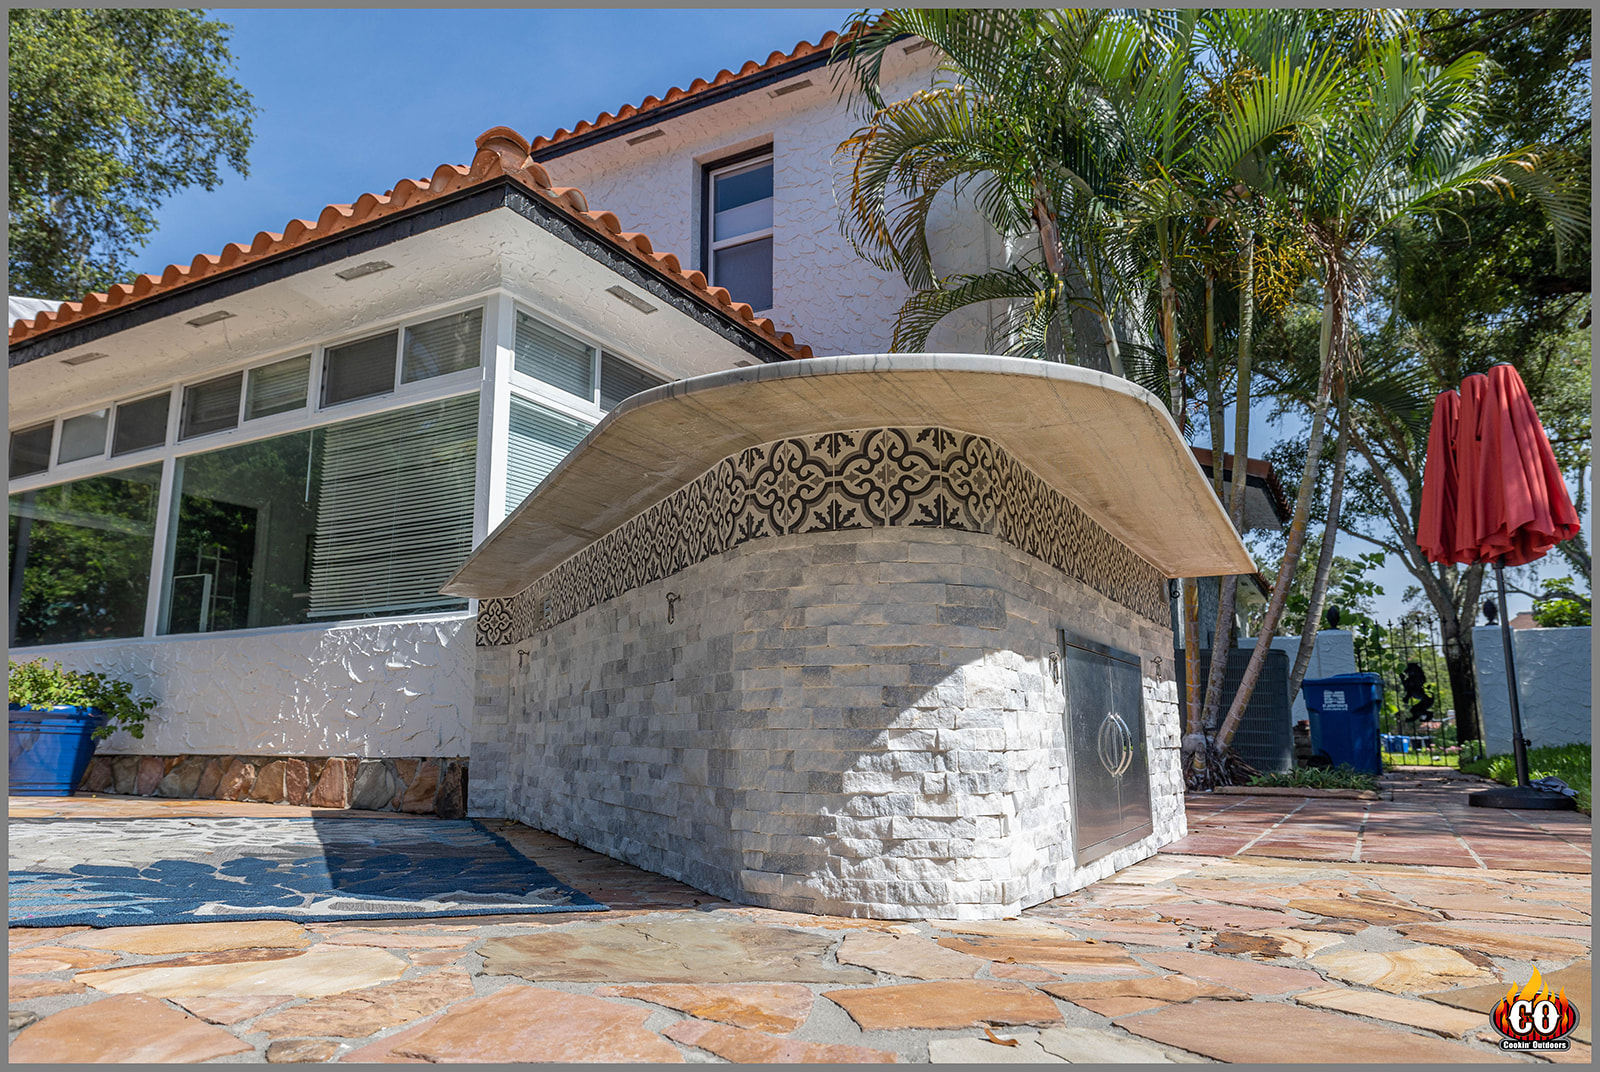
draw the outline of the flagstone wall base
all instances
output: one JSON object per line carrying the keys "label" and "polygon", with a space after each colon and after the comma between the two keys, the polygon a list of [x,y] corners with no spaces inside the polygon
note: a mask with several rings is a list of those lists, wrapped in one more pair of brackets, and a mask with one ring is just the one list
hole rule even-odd
{"label": "flagstone wall base", "polygon": [[79,787],[81,791],[151,797],[245,801],[340,809],[385,810],[460,818],[466,816],[467,764],[466,758],[413,758],[305,757],[226,755],[98,755],[93,758]]}

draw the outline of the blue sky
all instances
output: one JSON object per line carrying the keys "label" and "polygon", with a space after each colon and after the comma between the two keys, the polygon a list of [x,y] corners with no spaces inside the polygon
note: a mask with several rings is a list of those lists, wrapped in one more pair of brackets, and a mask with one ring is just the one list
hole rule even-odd
{"label": "blue sky", "polygon": [[[348,203],[364,192],[382,192],[404,177],[423,178],[441,163],[468,163],[476,135],[493,125],[509,125],[530,139],[717,73],[838,29],[853,9],[722,9],[548,10],[487,9],[217,10],[215,16],[233,26],[234,77],[253,94],[258,109],[249,178],[229,172],[216,191],[186,190],[162,206],[158,230],[133,267],[158,274],[169,263],[187,264],[198,253],[217,253],[229,241],[249,243],[258,231],[278,231],[292,218],[313,218],[326,203]],[[1377,607],[1380,620],[1401,613],[1401,593],[1413,580],[1396,561],[1372,577],[1386,589]],[[1251,456],[1260,457],[1282,434],[1261,415],[1252,420]],[[1352,556],[1370,548],[1345,536],[1339,552]],[[1286,472],[1279,476],[1291,496],[1299,474]],[[1527,607],[1528,599],[1512,597],[1513,612]]]}
{"label": "blue sky", "polygon": [[213,16],[232,25],[233,77],[253,94],[257,107],[249,179],[228,171],[216,191],[191,189],[162,206],[159,229],[133,267],[158,273],[169,263],[189,263],[197,253],[216,253],[230,241],[249,242],[259,230],[279,232],[291,218],[312,217],[327,203],[349,203],[364,192],[382,193],[403,177],[423,178],[442,163],[470,163],[476,135],[495,125],[508,125],[530,139],[692,82],[816,39],[842,25],[852,9],[523,10],[507,9],[216,10]]}

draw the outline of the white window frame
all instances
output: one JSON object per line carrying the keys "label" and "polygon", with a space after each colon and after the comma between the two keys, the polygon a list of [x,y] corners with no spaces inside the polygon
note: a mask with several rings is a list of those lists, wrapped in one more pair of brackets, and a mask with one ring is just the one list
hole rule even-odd
{"label": "white window frame", "polygon": [[[678,378],[652,362],[641,360],[625,349],[599,342],[592,333],[574,325],[571,321],[521,300],[516,300],[511,303],[510,333],[507,338],[509,362],[508,382],[511,393],[592,425],[597,424],[609,411],[601,408],[601,366],[604,353],[626,362],[667,384]],[[515,369],[515,316],[518,311],[583,344],[590,350],[591,391],[588,398],[570,393]]]}
{"label": "white window frame", "polygon": [[[775,153],[769,148],[763,154],[708,168],[706,172],[705,198],[706,274],[709,284],[713,286],[721,285],[716,278],[717,252],[768,238],[774,238],[775,226],[744,233],[734,237],[720,240],[715,240],[716,194],[716,182],[718,178],[767,165],[773,168],[774,183],[773,202],[776,210],[776,180]],[[775,293],[772,304],[754,312],[761,313],[770,311],[775,306]],[[773,255],[775,260],[776,250],[774,241]],[[774,226],[776,217],[774,210]]]}
{"label": "white window frame", "polygon": [[[116,406],[123,401],[142,401],[162,392],[158,387],[115,397],[54,417],[48,470],[8,481],[8,496],[156,463],[162,466],[155,517],[149,585],[142,637],[167,640],[211,634],[166,634],[161,631],[166,604],[168,561],[176,535],[175,512],[176,462],[183,458],[461,395],[478,394],[480,411],[493,397],[482,389],[491,376],[496,337],[497,288],[423,308],[353,331],[215,367],[170,384],[166,443],[113,458],[110,453],[114,432]],[[400,382],[405,328],[476,308],[483,309],[479,366],[406,384]],[[326,407],[320,406],[320,385],[326,348],[392,331],[397,333],[395,388],[385,393]],[[249,371],[309,352],[312,356],[306,407],[245,421]],[[184,388],[239,372],[244,373],[239,398],[239,419],[235,427],[180,440]],[[102,409],[109,410],[106,439],[100,455],[64,463],[56,463],[64,420]],[[46,421],[32,418],[8,429],[8,433],[42,425]],[[476,538],[485,502],[481,491],[473,523]],[[469,600],[466,614],[476,614],[477,600]],[[312,625],[328,629],[340,623],[330,620]]]}

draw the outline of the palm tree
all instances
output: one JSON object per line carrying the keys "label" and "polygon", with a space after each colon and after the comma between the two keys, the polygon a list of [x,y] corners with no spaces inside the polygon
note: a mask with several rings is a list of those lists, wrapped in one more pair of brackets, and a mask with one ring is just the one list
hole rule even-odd
{"label": "palm tree", "polygon": [[[919,349],[938,320],[958,308],[978,302],[1007,301],[1014,310],[1012,351],[1063,361],[1070,350],[1079,362],[1122,374],[1119,320],[1126,335],[1131,296],[1126,264],[1110,241],[1107,204],[1121,180],[1115,142],[1106,136],[1088,51],[1124,53],[1142,32],[1137,21],[1105,11],[955,10],[887,10],[870,20],[859,16],[836,48],[857,93],[873,108],[869,122],[838,147],[850,177],[841,202],[842,226],[857,251],[872,263],[897,270],[916,291],[896,319],[894,349]],[[966,193],[985,220],[1000,235],[1036,234],[1039,249],[1001,270],[938,279],[929,240],[930,216],[941,196]],[[889,46],[909,33],[935,45],[941,57],[936,84],[904,100],[888,102],[881,95],[880,68]]]}
{"label": "palm tree", "polygon": [[1350,315],[1360,281],[1360,258],[1379,237],[1403,219],[1434,210],[1448,197],[1484,192],[1500,195],[1516,189],[1535,197],[1561,227],[1580,227],[1570,193],[1538,167],[1538,157],[1528,149],[1494,155],[1477,151],[1488,70],[1482,53],[1470,53],[1441,68],[1426,65],[1413,40],[1397,37],[1375,44],[1351,71],[1334,121],[1320,138],[1298,140],[1287,154],[1291,189],[1306,239],[1315,251],[1313,261],[1322,299],[1317,381],[1312,399],[1309,443],[1282,564],[1250,662],[1217,736],[1217,747],[1225,752],[1236,732],[1265,661],[1303,546],[1336,379],[1349,371],[1352,357]]}

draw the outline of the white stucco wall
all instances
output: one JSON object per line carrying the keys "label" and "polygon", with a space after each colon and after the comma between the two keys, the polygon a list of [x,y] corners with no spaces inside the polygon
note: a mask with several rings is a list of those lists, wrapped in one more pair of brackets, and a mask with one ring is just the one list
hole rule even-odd
{"label": "white stucco wall", "polygon": [[459,614],[416,619],[375,621],[333,627],[307,626],[13,649],[14,662],[42,657],[60,662],[68,669],[102,672],[133,684],[136,695],[154,697],[159,703],[141,741],[121,732],[100,745],[101,754],[275,754],[301,756],[426,757],[467,755],[474,686],[474,618]]}
{"label": "white stucco wall", "polygon": [[[591,208],[615,212],[625,230],[646,233],[657,251],[676,253],[687,269],[700,267],[701,166],[770,143],[774,153],[774,306],[767,316],[820,356],[887,351],[896,312],[911,292],[897,272],[878,269],[858,256],[840,230],[836,196],[847,195],[848,165],[834,163],[834,150],[864,122],[854,106],[839,101],[830,70],[813,70],[784,84],[810,79],[812,85],[775,99],[761,88],[661,123],[665,135],[632,147],[620,136],[550,160],[545,164],[555,185],[582,188]],[[1006,259],[1004,244],[969,207],[957,208],[947,196],[936,211],[935,266],[940,273],[981,271]],[[976,307],[947,318],[929,339],[928,352],[989,352],[990,313]],[[885,63],[885,98],[899,99],[928,86],[935,61],[932,49],[911,56],[891,55]]]}
{"label": "white stucco wall", "polygon": [[[1512,637],[1523,735],[1536,747],[1591,742],[1592,631],[1590,627],[1561,628],[1512,630]],[[1510,712],[1502,636],[1499,626],[1480,626],[1473,630],[1474,669],[1483,721],[1485,742],[1491,754],[1506,754],[1512,751]]]}

